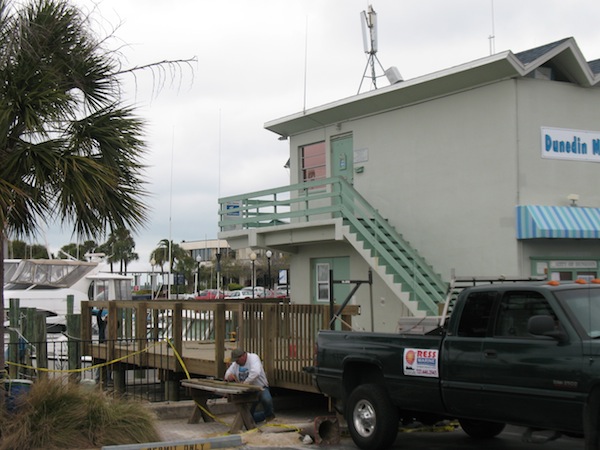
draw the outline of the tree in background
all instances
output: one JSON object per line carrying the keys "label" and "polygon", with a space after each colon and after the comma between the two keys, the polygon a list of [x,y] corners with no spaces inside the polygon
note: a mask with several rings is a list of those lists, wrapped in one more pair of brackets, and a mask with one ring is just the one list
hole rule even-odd
{"label": "tree in background", "polygon": [[163,238],[158,244],[157,248],[152,251],[150,255],[150,261],[154,260],[155,264],[161,268],[161,272],[164,272],[164,266],[170,264],[171,272],[175,272],[177,269],[177,261],[183,261],[186,257],[191,258],[188,253],[178,244]]}
{"label": "tree in background", "polygon": [[161,269],[160,272],[163,273],[165,264],[168,264],[171,269],[171,273],[181,273],[188,282],[193,275],[193,270],[195,270],[196,264],[187,251],[183,249],[180,245],[168,239],[163,239],[158,243],[158,247],[151,252],[150,257],[150,262],[154,261],[154,265],[158,265]]}
{"label": "tree in background", "polygon": [[[142,175],[144,146],[142,140],[142,122],[134,116],[133,108],[121,105],[119,76],[124,73],[117,53],[105,47],[107,40],[97,38],[90,23],[91,18],[64,0],[37,0],[27,3],[0,0],[0,138],[0,261],[4,259],[4,242],[9,233],[18,237],[36,235],[40,222],[56,217],[64,225],[71,225],[78,238],[102,236],[108,231],[123,228],[137,230],[146,222],[145,188]],[[4,296],[3,291],[0,298],[0,318],[4,317]],[[0,351],[0,372],[4,369],[4,351]],[[3,381],[0,385],[0,407],[4,401]],[[0,349],[4,349],[4,333],[0,333]],[[4,271],[0,269],[0,284],[4,284]]]}
{"label": "tree in background", "polygon": [[21,240],[13,240],[8,242],[8,253],[7,257],[11,259],[44,259],[49,258],[48,251],[46,247],[40,244],[28,244]]}
{"label": "tree in background", "polygon": [[89,253],[94,253],[99,245],[93,240],[86,240],[82,244],[72,243],[62,246],[57,256],[58,259],[71,259],[68,257],[74,258],[81,261],[86,261],[87,259],[85,255]]}
{"label": "tree in background", "polygon": [[113,272],[113,264],[117,262],[120,264],[119,273],[127,274],[127,269],[129,262],[139,260],[139,255],[134,252],[135,246],[135,242],[129,230],[125,228],[119,228],[111,233],[107,241],[99,247],[99,250],[107,255],[107,260],[110,264],[111,272]]}

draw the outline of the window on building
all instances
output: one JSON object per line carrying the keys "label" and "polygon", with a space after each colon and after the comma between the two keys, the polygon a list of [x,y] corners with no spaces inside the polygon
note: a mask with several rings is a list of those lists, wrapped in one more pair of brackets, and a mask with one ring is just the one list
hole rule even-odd
{"label": "window on building", "polygon": [[301,147],[301,156],[302,178],[304,182],[326,178],[326,155],[325,153],[326,149],[325,142],[320,142]]}
{"label": "window on building", "polygon": [[316,265],[317,285],[317,301],[329,301],[330,283],[330,265],[327,263],[320,263]]}

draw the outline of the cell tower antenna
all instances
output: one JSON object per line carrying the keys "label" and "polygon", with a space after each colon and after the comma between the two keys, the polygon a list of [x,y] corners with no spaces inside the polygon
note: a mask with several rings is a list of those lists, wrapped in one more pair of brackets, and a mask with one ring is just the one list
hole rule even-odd
{"label": "cell tower antenna", "polygon": [[[372,5],[369,5],[367,11],[361,11],[361,24],[362,28],[364,53],[368,55],[367,62],[361,80],[358,91],[360,93],[365,78],[370,78],[373,88],[377,90],[377,84],[376,63],[381,70],[388,79],[391,85],[403,80],[396,67],[392,67],[386,71],[380,62],[377,56],[378,45],[377,36],[377,14],[374,10]],[[370,68],[370,75],[366,74]]]}

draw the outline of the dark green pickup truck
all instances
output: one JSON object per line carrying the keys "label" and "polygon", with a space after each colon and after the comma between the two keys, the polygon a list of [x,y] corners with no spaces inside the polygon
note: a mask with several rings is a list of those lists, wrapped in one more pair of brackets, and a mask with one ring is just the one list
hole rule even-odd
{"label": "dark green pickup truck", "polygon": [[551,430],[571,436],[585,437],[586,450],[600,450],[600,284],[593,281],[564,284],[555,282],[496,284],[466,288],[458,297],[444,326],[425,335],[330,331],[319,332],[316,365],[305,369],[312,373],[320,391],[335,400],[336,407],[346,418],[351,436],[358,447],[365,449],[383,449],[394,443],[400,421],[416,420],[428,425],[447,418],[457,419],[465,432],[475,438],[492,438],[500,433],[506,424],[525,426],[532,430]]}

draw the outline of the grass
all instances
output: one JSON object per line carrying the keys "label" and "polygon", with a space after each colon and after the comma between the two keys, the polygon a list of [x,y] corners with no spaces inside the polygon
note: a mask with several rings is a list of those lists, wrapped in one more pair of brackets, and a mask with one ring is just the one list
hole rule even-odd
{"label": "grass", "polygon": [[12,412],[3,411],[0,415],[0,450],[26,449],[75,449],[96,448],[108,445],[116,445],[151,442],[155,442],[160,440],[155,424],[155,415],[140,402],[106,396],[100,389],[85,389],[76,384],[64,384],[59,380],[39,380],[33,384],[24,401]]}

